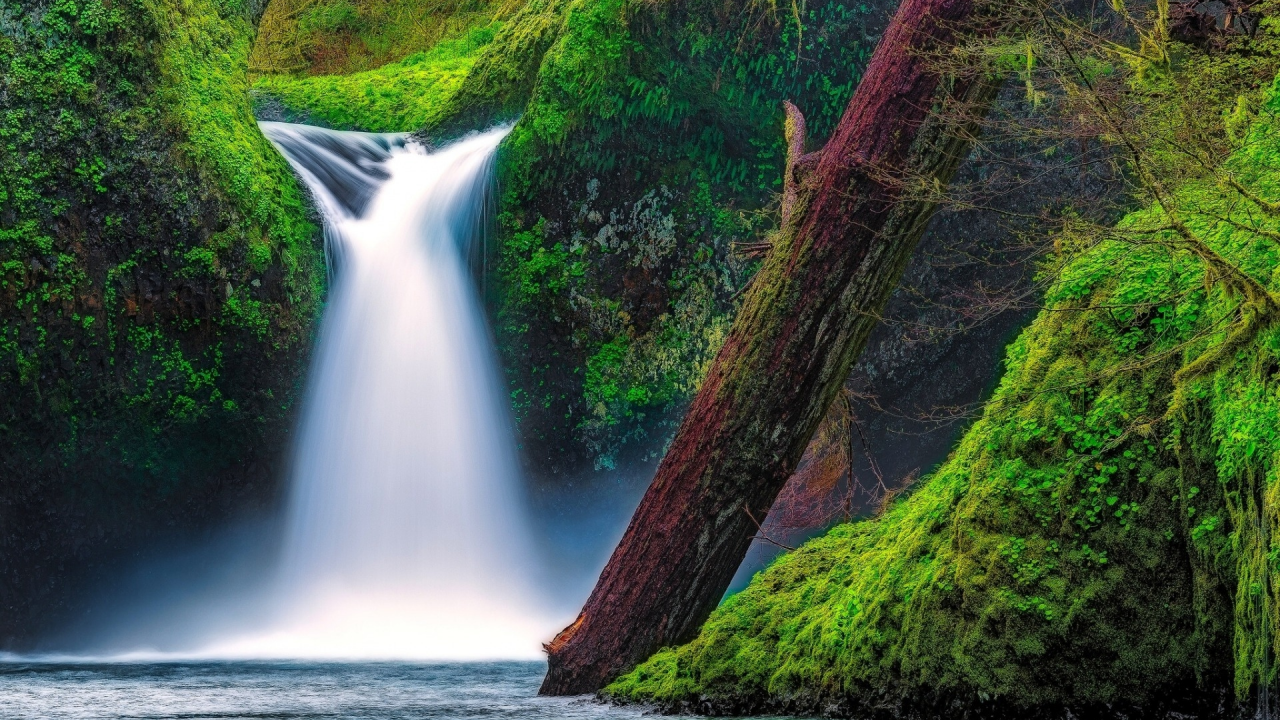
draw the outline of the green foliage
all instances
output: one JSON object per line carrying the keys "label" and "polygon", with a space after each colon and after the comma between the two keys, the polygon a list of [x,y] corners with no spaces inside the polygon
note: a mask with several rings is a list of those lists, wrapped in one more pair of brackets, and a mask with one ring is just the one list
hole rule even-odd
{"label": "green foliage", "polygon": [[[85,532],[103,538],[94,551],[113,552],[130,537],[183,518],[199,521],[226,511],[229,493],[269,492],[275,444],[285,430],[325,280],[315,224],[289,168],[259,132],[251,112],[245,71],[254,26],[248,3],[201,0],[52,0],[43,3],[0,0],[0,310],[0,467],[0,493],[6,498],[0,547],[9,613],[0,626],[7,637],[37,630],[24,613],[60,586],[56,578],[86,556]],[[18,551],[8,544],[35,537],[43,541]]]}
{"label": "green foliage", "polygon": [[301,31],[307,33],[321,33],[332,34],[357,30],[364,24],[358,8],[350,2],[343,0],[334,3],[316,5],[309,8],[299,17],[299,26]]}
{"label": "green foliage", "polygon": [[459,37],[439,42],[428,50],[414,53],[403,60],[373,70],[346,75],[302,76],[275,75],[262,77],[254,85],[255,92],[280,102],[289,114],[307,118],[308,122],[334,128],[384,132],[408,132],[439,123],[450,99],[474,65],[477,55],[493,38],[502,23],[494,22],[472,28]]}
{"label": "green foliage", "polygon": [[466,34],[471,28],[487,26],[494,18],[494,4],[488,0],[273,0],[264,14],[251,58],[251,71],[262,74],[327,75],[348,75],[377,69],[433,47],[440,42]]}
{"label": "green foliage", "polygon": [[871,48],[861,41],[870,9],[833,0],[810,4],[798,15],[780,14],[767,7],[726,8],[696,0],[655,4],[617,0],[535,0],[506,20],[429,134],[447,134],[520,114],[500,154],[499,331],[523,436],[536,445],[574,438],[596,467],[611,467],[624,446],[637,438],[668,433],[681,406],[690,397],[726,331],[735,296],[753,267],[730,254],[733,242],[760,240],[773,222],[769,208],[781,186],[781,101],[789,98],[807,110],[816,139],[833,128]]}
{"label": "green foliage", "polygon": [[[249,18],[234,14],[225,18],[191,0],[181,0],[186,5],[176,8],[157,3],[150,11],[163,22],[158,23],[165,49],[158,62],[161,81],[152,100],[161,110],[163,120],[180,132],[185,141],[177,148],[212,175],[210,184],[226,194],[242,219],[219,230],[209,240],[215,251],[224,255],[249,250],[249,269],[273,257],[283,266],[288,295],[293,301],[314,302],[323,290],[315,244],[316,230],[302,195],[287,164],[258,130],[248,102],[247,58],[252,44],[253,28]],[[238,280],[248,282],[248,272]]]}
{"label": "green foliage", "polygon": [[[615,700],[676,704],[710,700],[724,707],[844,708],[843,712],[939,699],[978,706],[991,701],[1020,712],[1032,708],[1154,708],[1198,690],[1209,696],[1234,684],[1237,698],[1245,702],[1259,682],[1274,682],[1280,542],[1275,539],[1280,519],[1280,329],[1267,329],[1210,374],[1175,382],[1175,374],[1227,339],[1244,302],[1208,276],[1201,260],[1174,243],[1157,241],[1167,214],[1151,208],[1131,214],[1120,226],[1131,231],[1152,228],[1148,243],[1105,239],[1080,247],[1061,247],[1071,258],[1047,291],[1046,308],[1008,349],[1006,373],[984,411],[944,466],[878,518],[838,527],[775,563],[717,609],[693,643],[663,651],[605,690]],[[1189,182],[1176,193],[1178,210],[1213,250],[1274,292],[1280,288],[1280,218],[1246,202],[1226,183]],[[1273,98],[1222,170],[1271,199],[1280,198],[1274,171],[1280,150]]]}
{"label": "green foliage", "polygon": [[[132,378],[120,401],[131,408],[157,401],[168,407],[194,385],[209,389],[221,370],[223,353],[243,349],[219,344],[185,350],[175,341],[197,318],[153,324],[142,316],[156,312],[139,306],[178,301],[176,296],[144,297],[139,275],[158,265],[179,276],[203,279],[215,294],[212,317],[231,334],[244,330],[264,341],[270,324],[276,347],[305,341],[321,289],[314,227],[290,171],[258,131],[248,106],[245,61],[253,31],[249,17],[219,15],[212,5],[193,2],[116,3],[109,12],[99,3],[60,2],[21,13],[5,8],[25,33],[4,36],[6,107],[0,132],[7,145],[0,171],[4,187],[0,287],[14,302],[0,333],[19,372],[3,378],[26,386],[36,366],[48,377],[69,351],[83,362],[98,351],[131,355],[116,371]],[[271,268],[284,295],[268,303],[249,298],[249,280]],[[155,394],[176,367],[186,376],[160,399]],[[217,388],[206,391],[202,413],[223,407]],[[91,421],[78,415],[66,419],[75,424]],[[72,407],[89,398],[69,398]]]}

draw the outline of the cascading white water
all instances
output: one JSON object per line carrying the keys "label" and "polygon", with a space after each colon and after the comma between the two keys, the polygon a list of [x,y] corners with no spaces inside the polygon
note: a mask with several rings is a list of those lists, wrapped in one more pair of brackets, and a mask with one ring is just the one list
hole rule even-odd
{"label": "cascading white water", "polygon": [[489,337],[465,259],[483,226],[493,158],[505,128],[475,135],[432,153],[397,136],[337,132],[297,125],[262,123],[263,130],[302,175],[321,205],[334,281],[309,382],[295,458],[273,618],[268,628],[221,640],[199,654],[224,657],[457,659],[534,657],[554,624],[539,612],[534,596],[532,543],[520,500],[521,488]]}

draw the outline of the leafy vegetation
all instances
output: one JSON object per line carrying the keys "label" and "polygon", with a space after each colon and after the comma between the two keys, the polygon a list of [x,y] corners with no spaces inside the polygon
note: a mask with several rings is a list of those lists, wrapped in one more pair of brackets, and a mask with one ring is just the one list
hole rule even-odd
{"label": "leafy vegetation", "polygon": [[[224,512],[235,493],[270,491],[275,450],[287,422],[325,279],[315,225],[289,169],[258,131],[249,107],[245,71],[255,18],[251,3],[174,0],[6,2],[0,5],[0,96],[5,99],[0,121],[0,404],[5,440],[0,449],[5,534],[0,542],[7,583],[4,634],[22,635],[38,629],[26,612],[59,599],[44,594],[67,589],[54,580],[94,554],[110,553],[141,533],[156,531],[155,514],[201,522]],[[102,535],[104,542],[87,547],[85,534]]]}
{"label": "leafy vegetation", "polygon": [[[723,337],[736,296],[753,265],[731,251],[734,243],[758,241],[774,221],[768,209],[780,187],[782,157],[781,100],[793,99],[808,112],[817,138],[829,133],[868,55],[872,8],[837,1],[813,3],[791,15],[771,7],[732,8],[711,3],[553,2],[539,0],[508,19],[454,99],[453,119],[438,130],[521,115],[500,155],[500,255],[497,259],[499,333],[523,436],[535,457],[581,458],[598,468],[610,468],[630,442],[642,453],[656,452]],[[526,65],[528,49],[546,47],[537,66]]]}
{"label": "leafy vegetation", "polygon": [[487,25],[495,16],[495,3],[476,0],[273,0],[266,9],[258,28],[258,37],[249,63],[253,74],[320,75],[347,75],[376,69],[430,48],[439,42],[464,34],[471,28]]}
{"label": "leafy vegetation", "polygon": [[492,40],[500,22],[473,27],[459,37],[439,42],[429,49],[376,69],[349,75],[302,76],[274,75],[263,77],[253,86],[262,103],[263,96],[281,104],[286,114],[304,117],[308,122],[333,128],[385,132],[409,132],[440,123],[451,96],[455,93],[474,64],[479,51]]}

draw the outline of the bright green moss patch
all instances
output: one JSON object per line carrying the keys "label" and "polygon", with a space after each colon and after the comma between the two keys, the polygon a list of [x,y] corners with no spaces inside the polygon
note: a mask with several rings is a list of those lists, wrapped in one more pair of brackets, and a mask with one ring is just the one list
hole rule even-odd
{"label": "bright green moss patch", "polygon": [[459,37],[442,41],[425,51],[417,52],[402,60],[373,70],[347,75],[304,76],[298,77],[283,75],[262,77],[254,86],[255,90],[281,103],[287,113],[303,117],[309,122],[335,128],[383,132],[409,132],[440,123],[452,96],[456,93],[474,64],[479,53],[493,38],[502,23],[492,22],[471,29]]}
{"label": "bright green moss patch", "polygon": [[166,41],[158,62],[163,83],[156,91],[155,102],[163,107],[164,116],[185,138],[182,148],[208,174],[210,184],[227,195],[237,208],[241,225],[222,229],[209,240],[213,250],[223,254],[248,251],[250,264],[260,270],[274,258],[285,270],[292,299],[318,298],[322,289],[315,243],[318,228],[310,220],[308,207],[286,162],[259,131],[248,100],[247,60],[254,35],[252,19],[235,13],[224,18],[196,0],[178,0],[173,8],[160,5],[153,10],[162,23],[159,29]]}
{"label": "bright green moss patch", "polygon": [[494,19],[496,4],[486,0],[272,0],[263,16],[250,60],[252,73],[257,74],[320,75],[347,75],[376,69],[432,47],[439,42],[464,34],[472,28],[486,25]]}
{"label": "bright green moss patch", "polygon": [[[113,5],[57,3],[12,16],[26,34],[4,38],[6,107],[0,132],[7,145],[0,167],[4,188],[0,288],[14,300],[0,333],[19,366],[42,366],[45,381],[62,385],[65,371],[101,353],[110,358],[114,373],[130,380],[112,390],[132,407],[155,400],[169,384],[152,375],[154,368],[192,367],[165,396],[201,397],[200,416],[221,413],[225,393],[216,384],[230,357],[306,346],[322,289],[323,275],[315,225],[289,168],[259,132],[249,106],[245,74],[254,18],[204,0],[150,0]],[[85,376],[62,386],[68,405],[56,411],[74,427],[93,423],[96,410],[79,403],[100,403],[108,397],[74,389],[77,383],[103,380]],[[224,330],[186,344],[175,340],[211,320]],[[42,403],[47,394],[16,377],[25,389],[7,395]],[[267,346],[250,348],[237,333],[242,331]],[[30,406],[17,415],[34,419],[41,413]],[[139,326],[147,326],[145,344],[137,344]],[[190,393],[190,381],[204,390]],[[148,358],[154,350],[167,359]]]}

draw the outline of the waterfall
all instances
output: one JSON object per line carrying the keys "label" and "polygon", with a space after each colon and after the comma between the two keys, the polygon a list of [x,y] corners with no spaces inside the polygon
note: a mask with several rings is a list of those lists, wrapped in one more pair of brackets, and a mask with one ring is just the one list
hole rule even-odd
{"label": "waterfall", "polygon": [[305,398],[291,476],[286,523],[270,621],[267,626],[219,640],[199,654],[226,657],[476,659],[537,657],[540,643],[554,627],[535,608],[531,537],[521,500],[522,489],[491,343],[466,259],[483,232],[490,199],[493,157],[506,128],[474,135],[432,153],[400,136],[337,132],[312,127],[264,122],[261,128],[309,185],[323,213],[333,281]]}

